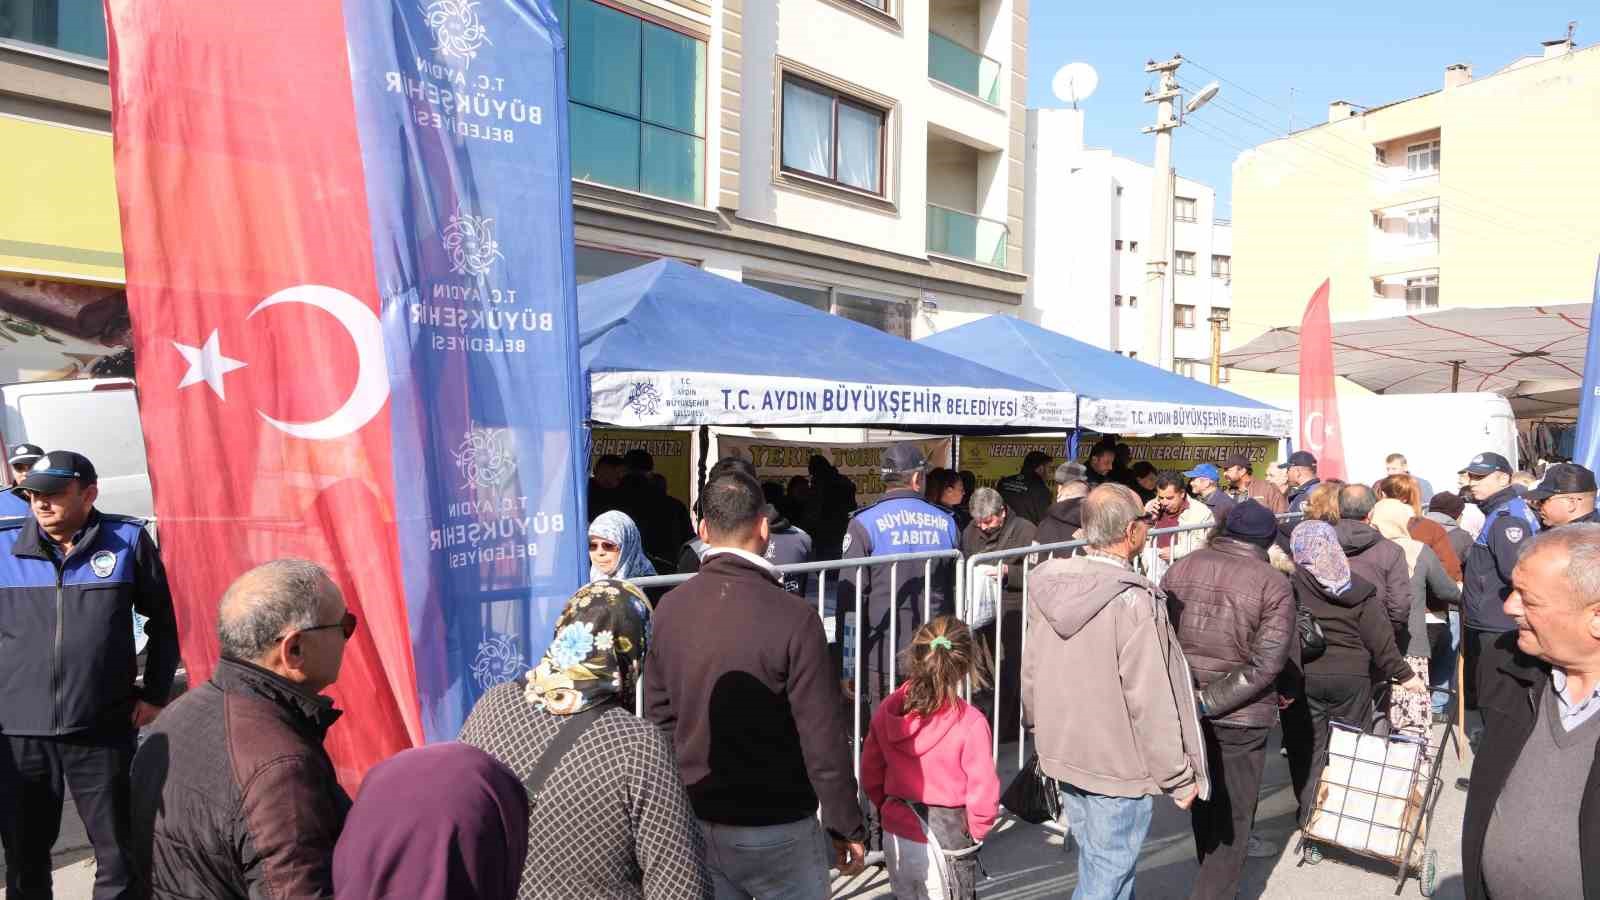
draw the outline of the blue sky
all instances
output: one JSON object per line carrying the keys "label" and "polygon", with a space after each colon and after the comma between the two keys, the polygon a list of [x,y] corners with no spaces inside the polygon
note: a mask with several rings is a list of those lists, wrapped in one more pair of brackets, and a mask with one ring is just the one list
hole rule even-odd
{"label": "blue sky", "polygon": [[1086,111],[1086,143],[1148,164],[1153,154],[1153,137],[1138,130],[1154,122],[1155,106],[1140,101],[1153,76],[1144,72],[1144,61],[1181,52],[1188,61],[1179,71],[1179,80],[1196,89],[1219,76],[1225,79],[1219,101],[1202,110],[1175,136],[1174,164],[1180,174],[1217,187],[1219,216],[1228,217],[1230,169],[1239,147],[1259,144],[1288,129],[1292,112],[1295,128],[1326,121],[1327,103],[1338,98],[1373,107],[1442,87],[1444,67],[1457,61],[1472,64],[1475,76],[1487,75],[1520,56],[1540,53],[1540,41],[1564,37],[1568,21],[1580,20],[1575,40],[1581,48],[1600,40],[1600,8],[1591,3],[1524,0],[1512,3],[1479,0],[1325,4],[1310,6],[1274,3],[1225,6],[1157,4],[1158,15],[1146,3],[1035,0],[1030,5],[1028,106],[1064,106],[1051,94],[1051,77],[1064,64],[1081,61],[1094,65],[1101,79],[1097,92],[1079,105]]}

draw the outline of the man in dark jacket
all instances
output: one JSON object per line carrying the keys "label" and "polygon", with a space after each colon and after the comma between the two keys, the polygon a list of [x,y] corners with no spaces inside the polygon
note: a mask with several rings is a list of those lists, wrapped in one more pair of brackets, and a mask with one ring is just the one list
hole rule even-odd
{"label": "man in dark jacket", "polygon": [[[975,629],[979,640],[985,643],[991,658],[1000,657],[998,687],[1000,697],[999,734],[1002,743],[1017,738],[1020,710],[1021,643],[1023,610],[1024,557],[1016,557],[998,562],[991,562],[974,570],[974,578],[991,577],[1000,580],[999,605],[1000,642],[997,655],[994,621]],[[1024,548],[1036,542],[1036,528],[1030,521],[1011,512],[995,489],[979,488],[970,504],[974,518],[962,534],[961,549],[968,559],[976,554]],[[974,701],[992,722],[994,691],[975,693]]]}
{"label": "man in dark jacket", "polygon": [[[1459,689],[1456,683],[1457,658],[1461,645],[1461,613],[1457,606],[1447,610],[1444,622],[1429,622],[1427,626],[1431,651],[1429,671],[1430,683],[1434,689],[1431,706],[1436,722],[1444,717],[1451,699],[1450,693]],[[1473,536],[1459,526],[1459,521],[1465,510],[1465,502],[1458,493],[1445,491],[1432,494],[1425,517],[1444,528],[1452,549],[1464,566],[1474,542]]]}
{"label": "man in dark jacket", "polygon": [[[1465,469],[1470,491],[1486,518],[1463,568],[1463,641],[1468,705],[1476,705],[1483,717],[1485,730],[1493,729],[1497,717],[1518,713],[1524,701],[1522,682],[1535,677],[1535,663],[1517,650],[1516,624],[1501,608],[1511,589],[1511,575],[1526,541],[1540,531],[1539,517],[1512,485],[1513,468],[1502,455],[1484,452],[1474,457]],[[1504,674],[1507,669],[1521,671],[1521,678]]]}
{"label": "man in dark jacket", "polygon": [[[854,612],[858,582],[867,605],[856,617],[862,656],[857,675],[864,687],[863,714],[870,721],[869,709],[897,687],[890,683],[891,657],[907,649],[916,630],[931,616],[953,612],[955,561],[935,559],[930,566],[918,561],[864,566],[840,571],[835,607],[839,616]],[[877,502],[860,510],[851,519],[842,546],[841,560],[860,560],[893,555],[958,549],[960,536],[951,514],[923,499],[926,460],[916,443],[906,442],[891,447],[882,455],[881,472],[886,490]],[[844,627],[839,627],[835,639],[844,642]],[[895,669],[896,680],[903,679],[905,672]],[[931,573],[931,581],[924,578],[925,570]],[[896,640],[890,645],[891,629]]]}
{"label": "man in dark jacket", "polygon": [[[1056,500],[1048,509],[1036,532],[1036,540],[1042,544],[1062,543],[1077,540],[1077,536],[1082,527],[1081,507],[1089,491],[1086,468],[1082,464],[1074,462],[1063,462],[1055,470]],[[1070,556],[1069,552],[1061,551],[1050,554],[1051,558]]]}
{"label": "man in dark jacket", "polygon": [[[644,676],[645,716],[672,736],[679,770],[709,846],[707,856],[719,897],[762,895],[762,885],[783,884],[791,897],[824,900],[829,894],[829,866],[836,864],[848,875],[862,871],[865,831],[839,703],[839,691],[822,626],[813,607],[784,590],[764,555],[770,533],[759,483],[739,472],[728,472],[708,483],[701,495],[702,532],[711,546],[696,576],[668,594],[659,608]],[[816,817],[820,801],[821,823],[833,841],[829,854]]]}
{"label": "man in dark jacket", "polygon": [[[775,567],[804,563],[813,561],[813,545],[810,536],[803,530],[795,526],[773,505],[769,503],[764,508],[764,514],[768,522],[770,538],[764,556]],[[809,575],[804,572],[782,575],[783,586],[789,593],[804,597],[809,581]]]}
{"label": "man in dark jacket", "polygon": [[1512,587],[1502,610],[1515,621],[1517,648],[1540,662],[1531,667],[1511,666],[1503,675],[1518,688],[1516,700],[1485,734],[1475,759],[1462,832],[1463,881],[1468,900],[1544,897],[1600,900],[1600,714],[1600,565],[1600,525],[1585,523],[1559,528],[1531,540],[1513,570]]}
{"label": "man in dark jacket", "polygon": [[1353,572],[1378,588],[1376,599],[1384,609],[1396,632],[1398,645],[1403,648],[1407,645],[1407,630],[1413,598],[1409,569],[1403,549],[1397,544],[1385,538],[1367,522],[1376,503],[1376,496],[1369,486],[1361,485],[1347,485],[1340,490],[1339,499],[1341,520],[1335,527]]}
{"label": "man in dark jacket", "polygon": [[1295,604],[1288,580],[1268,562],[1267,549],[1277,537],[1277,523],[1272,513],[1258,502],[1246,501],[1231,509],[1222,532],[1210,545],[1181,559],[1168,570],[1162,582],[1178,637],[1195,679],[1214,787],[1210,798],[1194,804],[1191,823],[1201,867],[1190,894],[1191,898],[1232,898],[1237,894],[1246,856],[1273,856],[1278,848],[1248,844],[1265,763],[1265,747],[1279,707],[1275,684],[1295,643]]}
{"label": "man in dark jacket", "polygon": [[1190,492],[1210,509],[1214,520],[1219,523],[1224,523],[1236,501],[1220,488],[1220,474],[1216,466],[1209,463],[1203,463],[1182,474],[1189,479]]}
{"label": "man in dark jacket", "polygon": [[[91,461],[76,453],[57,450],[38,459],[19,487],[31,504],[32,517],[6,520],[0,527],[0,730],[0,841],[4,846],[8,898],[51,896],[51,849],[58,836],[66,790],[70,790],[96,857],[95,899],[132,897],[127,769],[133,755],[137,730],[151,722],[168,700],[179,657],[178,636],[170,592],[160,556],[142,521],[96,511],[97,475]],[[133,613],[148,616],[144,689],[137,688]]]}
{"label": "man in dark jacket", "polygon": [[263,564],[239,577],[220,599],[218,625],[221,658],[209,681],[179,698],[157,722],[138,751],[131,771],[135,870],[144,894],[158,900],[202,897],[333,898],[332,855],[350,805],[322,743],[340,713],[321,692],[337,680],[345,648],[358,623],[323,568],[303,560],[284,559]]}
{"label": "man in dark jacket", "polygon": [[1106,483],[1121,483],[1113,473],[1117,457],[1117,449],[1114,443],[1099,442],[1091,449],[1088,459],[1088,467],[1087,480],[1091,488]]}
{"label": "man in dark jacket", "polygon": [[1321,483],[1317,473],[1318,462],[1314,455],[1306,451],[1297,451],[1289,456],[1286,474],[1290,489],[1286,497],[1289,512],[1301,512],[1311,492]]}
{"label": "man in dark jacket", "polygon": [[1017,474],[1001,478],[996,487],[1011,511],[1036,526],[1043,518],[1047,509],[1053,501],[1053,492],[1047,483],[1052,467],[1052,456],[1036,450],[1027,453]]}
{"label": "man in dark jacket", "polygon": [[817,560],[831,560],[840,558],[843,539],[856,506],[856,485],[821,455],[813,455],[808,462],[811,490],[803,518],[798,524],[812,536],[814,543],[813,552]]}
{"label": "man in dark jacket", "polygon": [[1548,466],[1543,481],[1524,494],[1524,500],[1535,509],[1546,528],[1555,528],[1580,523],[1591,523],[1600,521],[1596,513],[1596,480],[1593,472],[1581,465],[1565,463]]}

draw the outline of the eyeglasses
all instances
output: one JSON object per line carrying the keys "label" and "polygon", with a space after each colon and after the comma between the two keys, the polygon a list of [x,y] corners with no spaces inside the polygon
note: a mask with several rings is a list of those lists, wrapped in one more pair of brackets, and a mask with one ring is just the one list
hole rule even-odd
{"label": "eyeglasses", "polygon": [[[338,623],[318,625],[297,630],[301,633],[305,633],[335,628],[342,628],[343,636],[348,641],[356,631],[358,626],[358,619],[356,615],[347,611]],[[284,635],[285,638],[294,632]]]}
{"label": "eyeglasses", "polygon": [[591,552],[598,551],[615,553],[620,551],[620,545],[611,541],[595,539],[589,540],[589,549]]}
{"label": "eyeglasses", "polygon": [[1134,522],[1148,525],[1156,522],[1158,517],[1152,513],[1145,513],[1136,518]]}

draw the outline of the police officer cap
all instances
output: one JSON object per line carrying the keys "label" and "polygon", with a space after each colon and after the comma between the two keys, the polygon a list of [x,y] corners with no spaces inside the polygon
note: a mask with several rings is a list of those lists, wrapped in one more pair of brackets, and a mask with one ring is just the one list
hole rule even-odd
{"label": "police officer cap", "polygon": [[1527,492],[1524,498],[1530,501],[1543,500],[1559,494],[1582,494],[1595,493],[1597,489],[1595,475],[1586,467],[1575,464],[1556,464],[1548,467],[1543,481]]}
{"label": "police officer cap", "polygon": [[1477,475],[1485,475],[1495,472],[1503,472],[1507,474],[1512,474],[1513,470],[1508,460],[1500,454],[1490,452],[1477,454],[1462,471]]}
{"label": "police officer cap", "polygon": [[1312,453],[1305,451],[1296,451],[1290,455],[1287,466],[1292,467],[1303,467],[1315,470],[1318,464],[1316,458]]}
{"label": "police officer cap", "polygon": [[25,465],[31,465],[44,456],[44,452],[39,446],[29,443],[18,443],[11,448],[9,463],[13,467]]}
{"label": "police officer cap", "polygon": [[911,442],[904,442],[892,446],[885,451],[881,459],[881,470],[884,475],[901,474],[925,470],[929,465],[919,446]]}
{"label": "police officer cap", "polygon": [[75,481],[86,487],[97,483],[97,474],[92,463],[83,455],[70,451],[51,451],[38,460],[19,486],[23,490],[48,494],[58,493]]}

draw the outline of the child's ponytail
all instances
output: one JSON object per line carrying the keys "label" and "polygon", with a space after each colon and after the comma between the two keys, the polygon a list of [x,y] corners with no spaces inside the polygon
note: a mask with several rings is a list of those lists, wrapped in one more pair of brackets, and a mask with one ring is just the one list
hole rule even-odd
{"label": "child's ponytail", "polygon": [[967,678],[971,676],[976,687],[986,686],[986,657],[981,647],[976,644],[969,626],[953,616],[938,616],[919,629],[905,655],[905,665],[909,674],[903,710],[908,714],[931,716],[958,697]]}

